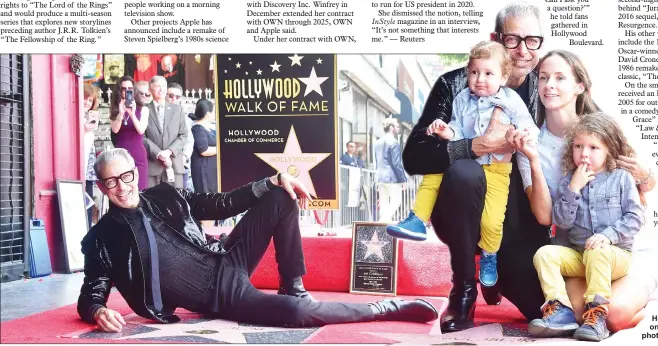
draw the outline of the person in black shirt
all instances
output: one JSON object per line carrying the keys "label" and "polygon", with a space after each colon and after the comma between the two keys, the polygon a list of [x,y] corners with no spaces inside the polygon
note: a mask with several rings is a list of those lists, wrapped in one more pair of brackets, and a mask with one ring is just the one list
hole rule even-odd
{"label": "person in black shirt", "polygon": [[[299,207],[304,206],[311,198],[306,188],[297,180],[285,173],[247,184],[227,193],[194,193],[163,183],[139,192],[137,185],[139,172],[130,154],[125,149],[112,149],[101,153],[94,166],[98,179],[97,185],[110,201],[110,209],[82,240],[82,251],[85,257],[84,279],[77,305],[78,313],[83,320],[98,325],[102,331],[116,332],[121,330],[125,322],[120,314],[106,306],[112,286],[116,287],[133,311],[143,317],[163,323],[174,323],[181,319],[173,313],[177,307],[219,318],[260,325],[307,327],[339,323],[385,320],[428,322],[438,318],[438,313],[431,303],[421,299],[410,301],[391,299],[369,304],[318,302],[305,290],[301,277],[306,274],[299,223]],[[279,294],[266,294],[255,288],[249,279],[273,238],[279,275]],[[198,220],[228,218],[247,211],[229,235],[215,239],[201,232]]]}
{"label": "person in black shirt", "polygon": [[[480,231],[480,219],[472,216],[482,214],[486,185],[486,181],[482,167],[475,159],[489,153],[507,153],[513,151],[505,136],[514,127],[500,124],[500,110],[495,110],[488,128],[483,136],[455,141],[449,141],[426,135],[427,127],[436,119],[450,122],[454,97],[467,86],[466,70],[462,68],[447,73],[440,77],[433,86],[420,118],[409,137],[403,151],[403,163],[407,173],[414,175],[443,174],[442,187],[431,215],[431,222],[440,240],[448,246],[450,251],[453,286],[450,292],[448,307],[441,318],[441,331],[446,332],[463,330],[472,327],[474,322],[475,301],[477,296],[475,258]],[[539,224],[532,214],[528,200],[523,189],[515,158],[513,161],[508,201],[503,228],[503,237],[498,256],[498,284],[492,288],[480,287],[488,304],[498,304],[501,300],[498,290],[530,320],[541,316],[541,307],[544,297],[531,259],[538,248],[548,243],[547,228]],[[495,32],[491,34],[491,39],[503,43],[513,60],[513,69],[506,86],[516,91],[525,102],[538,127],[544,121],[538,118],[538,76],[534,69],[539,59],[539,50],[543,41],[539,7],[520,1],[507,4],[496,16]]]}

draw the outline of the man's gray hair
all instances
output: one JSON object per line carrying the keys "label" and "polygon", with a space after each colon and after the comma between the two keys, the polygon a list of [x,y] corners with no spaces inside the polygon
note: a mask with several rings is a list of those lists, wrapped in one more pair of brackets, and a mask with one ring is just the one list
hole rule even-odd
{"label": "man's gray hair", "polygon": [[149,82],[149,85],[156,84],[160,84],[165,86],[165,90],[167,85],[167,80],[162,76],[156,75],[151,78]]}
{"label": "man's gray hair", "polygon": [[540,33],[543,31],[542,26],[541,13],[540,9],[536,5],[530,4],[524,1],[515,1],[508,4],[499,11],[496,17],[495,24],[495,33],[503,33],[503,28],[506,18],[521,18],[528,17],[532,16],[536,18],[540,28]]}
{"label": "man's gray hair", "polygon": [[135,163],[133,158],[127,150],[122,148],[114,148],[103,151],[96,159],[94,165],[94,169],[96,176],[100,179],[102,179],[100,172],[103,166],[109,163],[118,159],[122,159],[129,163],[130,166],[134,167]]}

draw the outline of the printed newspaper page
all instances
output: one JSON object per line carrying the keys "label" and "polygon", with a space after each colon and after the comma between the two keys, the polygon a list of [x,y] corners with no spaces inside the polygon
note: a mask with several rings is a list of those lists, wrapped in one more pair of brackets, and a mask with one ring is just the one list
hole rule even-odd
{"label": "printed newspaper page", "polygon": [[[2,342],[60,342],[64,338],[237,343],[510,344],[587,340],[651,344],[658,340],[658,145],[658,0],[138,0],[0,0],[0,237],[2,282],[14,305],[37,305],[14,310],[3,307]],[[16,284],[41,284],[67,308],[43,303]],[[54,312],[64,319],[41,333],[35,316]],[[59,189],[65,185],[85,203],[69,202]],[[76,218],[59,210],[61,205],[81,205]],[[61,279],[81,289],[71,293],[54,282]],[[381,295],[396,296],[405,302],[382,302]],[[84,272],[77,269],[81,253],[85,255]],[[316,301],[363,303],[337,306]],[[110,281],[118,288],[108,300]],[[102,235],[117,231],[114,241]],[[393,321],[408,323],[402,330]]]}

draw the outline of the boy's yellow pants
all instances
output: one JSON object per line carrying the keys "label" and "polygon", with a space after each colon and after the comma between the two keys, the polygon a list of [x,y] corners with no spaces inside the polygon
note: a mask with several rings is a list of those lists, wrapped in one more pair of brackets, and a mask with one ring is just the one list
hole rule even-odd
{"label": "boy's yellow pants", "polygon": [[[500,247],[502,236],[503,223],[505,215],[509,191],[510,178],[509,178],[512,168],[512,163],[494,163],[487,165],[483,165],[487,186],[485,198],[484,207],[481,218],[481,236],[478,244],[480,248],[489,253],[496,253]],[[429,219],[437,199],[442,180],[443,174],[424,175],[418,190],[414,206],[413,211],[422,221],[427,222]]]}
{"label": "boy's yellow pants", "polygon": [[571,248],[557,245],[547,245],[540,248],[534,256],[533,262],[537,272],[546,301],[553,300],[559,300],[562,304],[572,308],[566,289],[564,277],[586,277],[587,289],[584,295],[586,303],[592,302],[596,294],[609,300],[611,295],[611,282],[626,275],[632,261],[632,254],[627,251],[612,245],[585,251],[581,253]]}

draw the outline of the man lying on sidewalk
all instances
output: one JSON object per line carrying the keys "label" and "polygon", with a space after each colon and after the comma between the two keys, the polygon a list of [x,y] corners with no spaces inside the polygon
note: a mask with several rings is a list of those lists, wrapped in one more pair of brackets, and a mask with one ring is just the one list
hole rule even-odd
{"label": "man lying on sidewalk", "polygon": [[[94,168],[99,179],[98,186],[111,202],[109,210],[82,240],[82,251],[85,256],[84,281],[78,303],[78,314],[87,322],[96,324],[105,332],[119,332],[125,323],[120,314],[106,307],[111,287],[115,286],[134,312],[143,317],[165,323],[172,323],[181,320],[173,313],[177,307],[219,318],[262,325],[298,327],[322,326],[328,324],[385,320],[428,322],[439,318],[436,309],[426,300],[403,301],[396,299],[364,304],[315,301],[304,288],[300,277],[306,273],[299,224],[299,205],[304,206],[311,197],[302,183],[285,173],[251,183],[226,193],[195,194],[163,184],[138,192],[138,174],[132,157],[124,148],[104,151],[97,159]],[[278,294],[266,294],[255,288],[249,280],[273,237],[280,282]],[[218,240],[204,234],[198,220],[225,219],[249,210],[228,237]]]}

